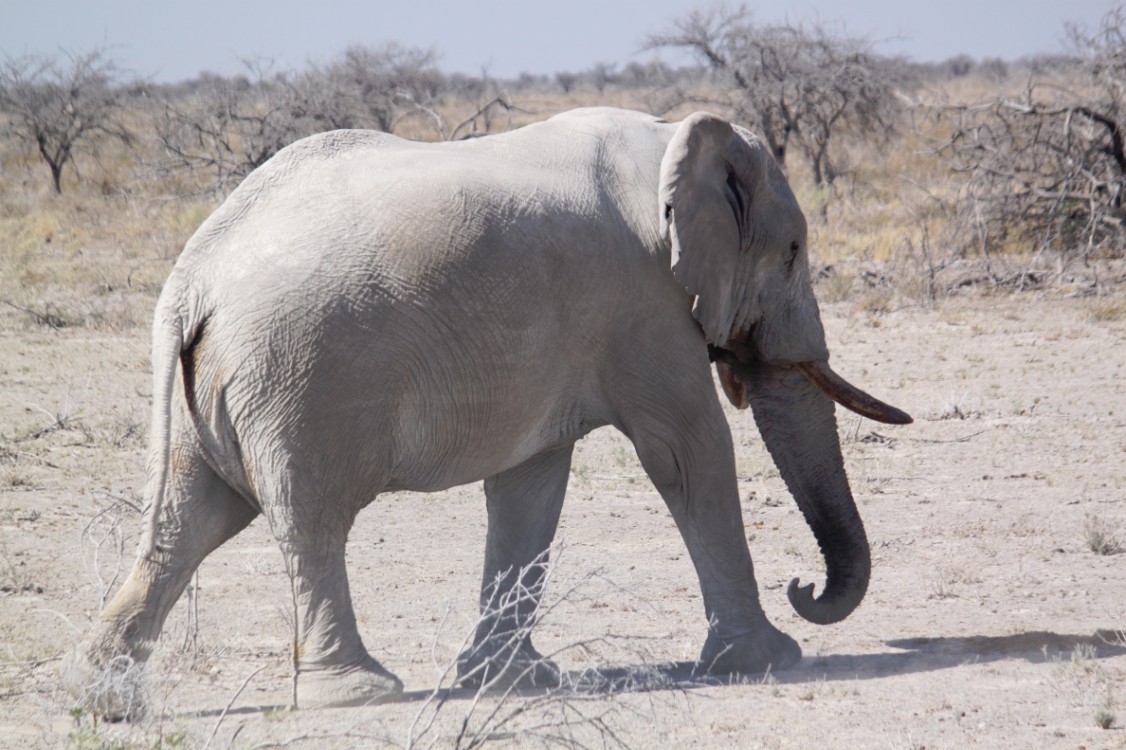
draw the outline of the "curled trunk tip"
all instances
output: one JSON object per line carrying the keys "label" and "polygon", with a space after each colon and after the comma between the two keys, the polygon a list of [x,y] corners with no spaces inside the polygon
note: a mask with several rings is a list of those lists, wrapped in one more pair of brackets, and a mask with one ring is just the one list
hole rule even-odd
{"label": "curled trunk tip", "polygon": [[852,613],[864,598],[867,586],[866,579],[861,583],[834,596],[824,594],[816,599],[813,595],[815,585],[811,583],[801,586],[799,578],[795,578],[790,582],[787,593],[790,603],[797,613],[804,619],[815,624],[826,625],[842,621]]}

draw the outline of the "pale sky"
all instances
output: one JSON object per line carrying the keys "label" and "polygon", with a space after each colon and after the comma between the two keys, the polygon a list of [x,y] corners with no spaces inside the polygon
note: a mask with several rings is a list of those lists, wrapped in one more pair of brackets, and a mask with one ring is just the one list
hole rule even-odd
{"label": "pale sky", "polygon": [[[228,75],[241,70],[240,57],[272,57],[278,70],[298,69],[310,61],[327,62],[352,44],[377,45],[394,40],[408,46],[435,49],[444,72],[479,73],[485,65],[491,75],[508,79],[522,72],[543,73],[585,69],[600,61],[621,64],[654,56],[652,52],[638,53],[647,35],[667,30],[672,21],[700,3],[672,0],[384,0],[175,0],[0,0],[0,55],[17,56],[31,52],[84,51],[100,45],[136,75],[161,82],[184,80],[206,70]],[[925,61],[946,59],[957,54],[1008,59],[1065,50],[1063,21],[1077,20],[1092,28],[1119,0],[845,0],[831,1],[776,0],[770,3],[748,3],[754,19],[762,23],[817,21],[876,42],[876,51]],[[667,51],[660,56],[674,64],[684,61]]]}

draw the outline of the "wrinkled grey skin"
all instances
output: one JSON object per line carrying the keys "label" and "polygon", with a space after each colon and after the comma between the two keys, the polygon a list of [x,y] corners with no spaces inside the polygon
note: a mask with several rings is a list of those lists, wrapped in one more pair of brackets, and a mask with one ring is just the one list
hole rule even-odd
{"label": "wrinkled grey skin", "polygon": [[[711,377],[708,344],[739,350],[742,362],[722,369],[729,398],[750,401],[767,445],[826,553],[829,584],[819,600],[805,595],[802,614],[815,621],[838,621],[860,602],[868,583],[868,548],[842,465],[831,401],[787,365],[829,357],[808,274],[805,220],[782,174],[759,140],[713,116],[700,114],[674,124],[629,111],[578,110],[505,134],[462,143],[418,144],[375,132],[339,131],[294,143],[247,179],[188,242],[161,295],[153,328],[154,410],[149,466],[147,530],[130,576],[63,669],[70,688],[109,716],[132,713],[128,699],[90,689],[115,656],[145,661],[171,608],[202,559],[263,512],[283,552],[296,595],[300,662],[296,696],[300,707],[372,703],[396,699],[403,685],[368,654],[357,632],[345,569],[345,542],[356,514],[385,490],[435,491],[484,478],[488,518],[482,598],[514,586],[518,570],[548,547],[556,530],[575,441],[599,426],[612,425],[628,436],[679,527],[698,574],[709,627],[700,665],[714,673],[745,673],[793,666],[802,654],[796,642],[770,625],[762,611],[742,522],[731,435]],[[557,678],[549,662],[518,675],[539,657],[526,637],[515,648],[503,638],[531,615],[528,608],[486,622],[460,665],[463,675],[495,656],[526,683]]]}

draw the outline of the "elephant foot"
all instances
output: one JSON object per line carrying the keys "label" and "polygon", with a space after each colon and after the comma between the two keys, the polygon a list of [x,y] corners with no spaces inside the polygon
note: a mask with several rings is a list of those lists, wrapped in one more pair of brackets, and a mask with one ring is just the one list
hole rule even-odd
{"label": "elephant foot", "polygon": [[92,656],[89,649],[77,646],[64,657],[60,670],[60,674],[63,685],[75,700],[76,708],[93,712],[105,721],[132,721],[144,718],[146,711],[146,665],[125,654],[118,654],[102,661]]}
{"label": "elephant foot", "polygon": [[802,655],[801,647],[794,639],[777,629],[767,621],[751,632],[728,638],[722,637],[713,631],[709,633],[698,662],[697,671],[702,674],[717,675],[732,675],[757,674],[788,669],[798,664]]}
{"label": "elephant foot", "polygon": [[530,643],[525,643],[514,650],[508,649],[489,651],[482,645],[476,645],[458,657],[458,684],[463,687],[482,688],[491,691],[498,690],[555,687],[561,685],[561,673],[557,665],[534,649]]}
{"label": "elephant foot", "polygon": [[373,705],[397,701],[402,697],[403,683],[393,674],[385,669],[375,660],[369,656],[360,665],[344,668],[301,669],[298,674],[296,695],[297,707],[303,709]]}

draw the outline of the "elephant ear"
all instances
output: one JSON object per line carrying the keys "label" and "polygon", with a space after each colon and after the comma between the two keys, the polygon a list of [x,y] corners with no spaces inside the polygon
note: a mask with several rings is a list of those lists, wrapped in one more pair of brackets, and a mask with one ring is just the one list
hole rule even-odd
{"label": "elephant ear", "polygon": [[696,113],[684,120],[669,142],[661,162],[659,195],[663,229],[667,227],[672,245],[672,272],[689,293],[697,297],[693,313],[711,343],[722,346],[729,338],[736,312],[735,277],[739,249],[742,200],[733,184],[732,166],[725,160],[736,134],[727,121],[707,113]]}

